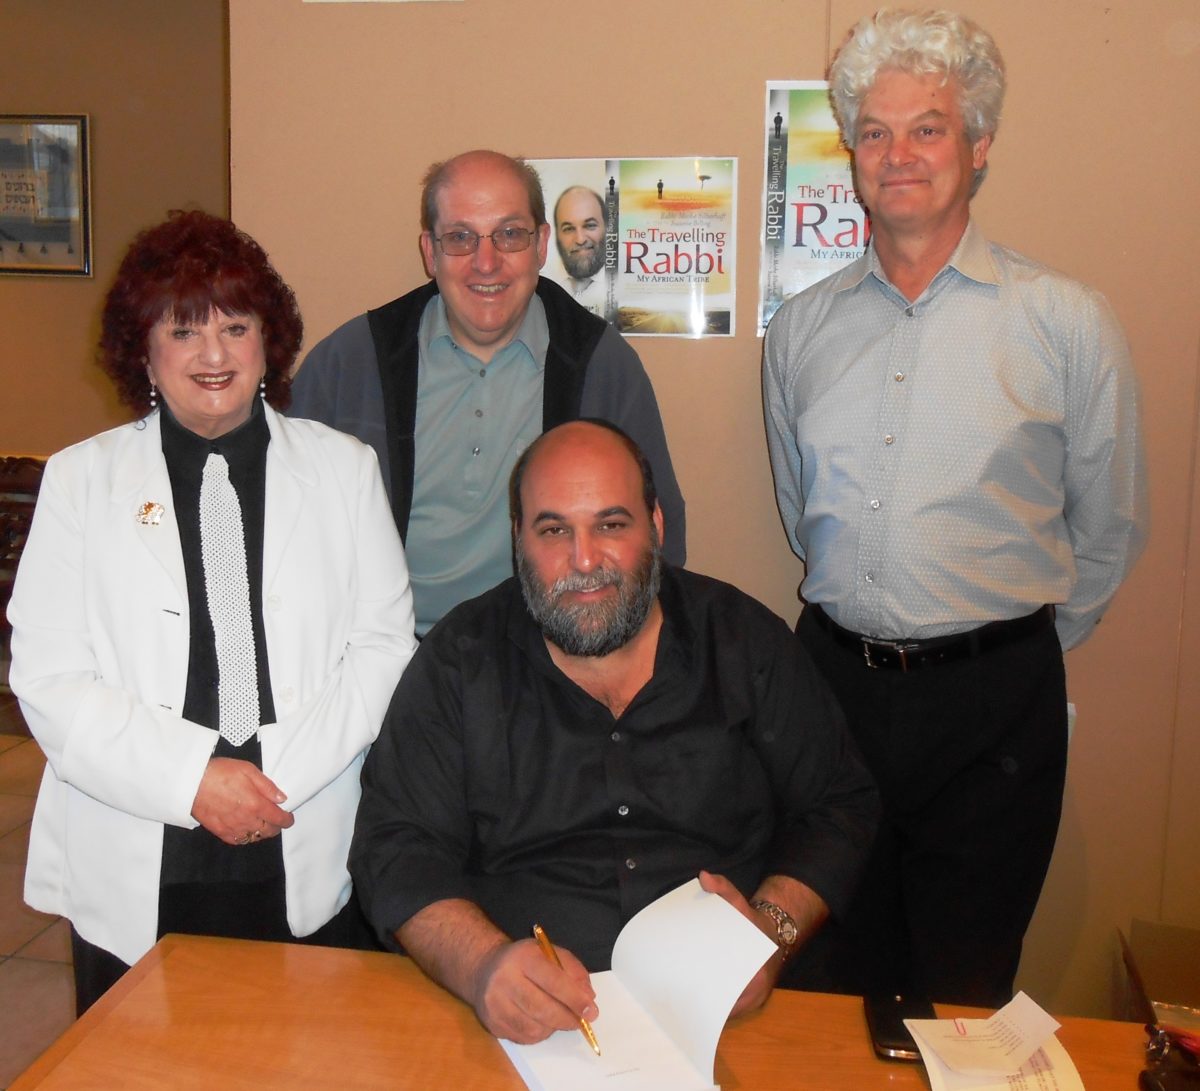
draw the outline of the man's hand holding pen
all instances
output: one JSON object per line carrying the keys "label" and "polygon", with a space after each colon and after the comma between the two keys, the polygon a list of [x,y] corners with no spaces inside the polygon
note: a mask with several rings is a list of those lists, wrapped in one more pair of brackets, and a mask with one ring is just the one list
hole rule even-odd
{"label": "man's hand holding pen", "polygon": [[580,1019],[595,1020],[598,1011],[587,971],[575,956],[563,948],[557,949],[561,967],[548,960],[533,939],[498,944],[478,966],[472,1003],[481,1022],[492,1034],[524,1045],[541,1041],[554,1031],[578,1029]]}

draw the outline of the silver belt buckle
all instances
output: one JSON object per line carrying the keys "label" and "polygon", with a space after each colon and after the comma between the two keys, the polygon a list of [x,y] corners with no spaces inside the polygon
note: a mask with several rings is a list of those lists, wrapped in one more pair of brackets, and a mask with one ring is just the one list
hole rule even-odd
{"label": "silver belt buckle", "polygon": [[895,653],[899,656],[901,673],[907,673],[909,668],[907,657],[908,652],[917,648],[915,644],[881,640],[870,640],[862,639],[862,647],[865,663],[869,669],[880,669],[881,665],[872,660],[872,648],[886,649]]}

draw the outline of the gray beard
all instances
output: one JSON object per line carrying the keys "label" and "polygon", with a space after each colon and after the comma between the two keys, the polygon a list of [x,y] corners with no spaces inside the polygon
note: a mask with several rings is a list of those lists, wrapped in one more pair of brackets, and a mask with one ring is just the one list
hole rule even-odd
{"label": "gray beard", "polygon": [[605,255],[601,248],[597,247],[592,250],[581,249],[578,253],[572,254],[560,249],[560,255],[564,266],[570,276],[576,279],[585,280],[594,276],[603,268]]}
{"label": "gray beard", "polygon": [[[526,558],[518,538],[515,546],[517,574],[527,610],[546,638],[568,655],[579,657],[603,657],[629,643],[643,627],[660,590],[662,566],[660,544],[655,533],[651,545],[635,569],[627,575],[617,570],[601,567],[590,573],[571,573],[548,587],[539,580]],[[562,592],[593,590],[610,585],[617,586],[616,598],[602,603],[566,605],[561,600]]]}

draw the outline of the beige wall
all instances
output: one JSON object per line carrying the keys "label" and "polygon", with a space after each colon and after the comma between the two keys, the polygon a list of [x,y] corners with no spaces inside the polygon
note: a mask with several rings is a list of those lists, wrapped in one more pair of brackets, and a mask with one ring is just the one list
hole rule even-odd
{"label": "beige wall", "polygon": [[[349,316],[413,286],[423,278],[416,243],[418,177],[428,161],[486,144],[535,157],[737,155],[740,159],[738,336],[704,341],[639,340],[636,344],[656,385],[689,513],[691,566],[737,583],[792,620],[801,568],[788,551],[771,492],[758,389],[760,346],[754,331],[764,80],[821,77],[832,47],[874,0],[669,0],[567,5],[558,0],[401,4],[304,4],[294,0],[233,0],[231,9],[232,189],[234,217],[264,243],[298,292],[312,341]],[[990,236],[1100,286],[1127,326],[1143,382],[1154,522],[1151,547],[1096,638],[1069,658],[1071,695],[1079,708],[1060,843],[1023,963],[1020,984],[1061,1012],[1101,1014],[1111,1010],[1114,929],[1135,915],[1200,925],[1195,855],[1200,813],[1189,783],[1200,760],[1200,684],[1193,666],[1200,651],[1200,589],[1184,580],[1189,543],[1200,541],[1200,485],[1193,481],[1200,309],[1200,222],[1190,204],[1200,172],[1193,110],[1200,97],[1200,9],[1190,0],[963,0],[962,7],[994,31],[1009,61],[1012,92],[976,214]],[[1189,762],[1172,777],[1171,757]]]}
{"label": "beige wall", "polygon": [[125,248],[136,231],[163,218],[171,207],[200,207],[223,215],[228,209],[225,5],[221,0],[5,0],[0,5],[0,34],[4,43],[0,72],[0,110],[10,113],[86,113],[91,117],[92,150],[93,274],[91,278],[0,276],[0,359],[4,380],[0,453],[44,455],[129,418],[93,361],[101,302]]}
{"label": "beige wall", "polygon": [[[295,0],[232,0],[231,27],[234,215],[267,246],[298,291],[313,341],[346,317],[419,282],[416,195],[425,163],[471,146],[490,145],[534,156],[736,154],[741,167],[738,337],[725,340],[636,342],[656,386],[689,509],[692,566],[737,583],[793,619],[801,565],[788,553],[771,494],[758,395],[759,344],[754,335],[763,81],[819,77],[845,28],[876,5],[858,0],[691,0],[571,6],[549,0],[467,0],[463,3],[308,5]],[[1200,356],[1200,220],[1189,205],[1200,170],[1191,106],[1200,99],[1200,11],[1193,0],[965,0],[959,6],[995,32],[1008,60],[1011,85],[1004,122],[976,213],[989,235],[1102,287],[1127,326],[1143,384],[1154,521],[1151,547],[1095,639],[1068,658],[1072,696],[1080,711],[1059,848],[1028,945],[1020,983],[1058,1011],[1107,1012],[1115,965],[1111,930],[1136,915],[1200,926],[1200,880],[1195,862],[1200,800],[1192,785],[1200,757],[1200,584],[1187,568],[1200,543],[1200,483],[1195,472]],[[226,207],[223,12],[220,0],[4,0],[3,109],[10,112],[88,112],[93,124],[94,279],[0,278],[0,361],[5,381],[0,452],[44,454],[126,418],[90,361],[100,300],[129,237],[173,206]],[[494,61],[496,42],[517,29],[525,61]]]}

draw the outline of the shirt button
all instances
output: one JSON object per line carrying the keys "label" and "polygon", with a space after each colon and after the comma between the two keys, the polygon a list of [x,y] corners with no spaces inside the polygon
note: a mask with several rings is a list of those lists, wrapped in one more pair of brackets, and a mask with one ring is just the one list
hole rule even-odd
{"label": "shirt button", "polygon": [[472,449],[472,455],[476,457],[480,454],[480,448],[477,446]]}
{"label": "shirt button", "polygon": [[874,579],[873,573],[867,572],[864,577],[864,581],[869,584],[873,583]]}
{"label": "shirt button", "polygon": [[617,810],[618,816],[624,817],[628,815],[629,811],[629,807],[623,804],[618,806]]}
{"label": "shirt button", "polygon": [[884,441],[885,445],[892,445],[894,442],[894,435],[889,434],[884,437]]}
{"label": "shirt button", "polygon": [[873,510],[878,510],[881,506],[881,500],[875,499],[870,502],[870,508]]}
{"label": "shirt button", "polygon": [[628,870],[635,870],[637,866],[637,862],[633,858],[629,858],[625,860],[625,865]]}
{"label": "shirt button", "polygon": [[486,370],[485,368],[481,368],[479,372],[479,375],[481,378],[486,376]]}
{"label": "shirt button", "polygon": [[281,608],[282,604],[282,599],[280,595],[273,593],[267,597],[267,604],[270,610],[277,610]]}
{"label": "shirt button", "polygon": [[483,410],[479,409],[475,410],[476,418],[481,418],[483,415]]}
{"label": "shirt button", "polygon": [[294,689],[289,686],[282,689],[281,696],[285,704],[292,704],[295,698]]}
{"label": "shirt button", "polygon": [[619,731],[614,730],[610,736],[611,740],[615,743],[619,743],[622,737]]}
{"label": "shirt button", "polygon": [[913,317],[915,313],[915,307],[910,306],[905,309],[905,313],[909,318]]}
{"label": "shirt button", "polygon": [[895,381],[899,383],[904,381],[905,375],[903,372],[897,372],[894,377]]}

